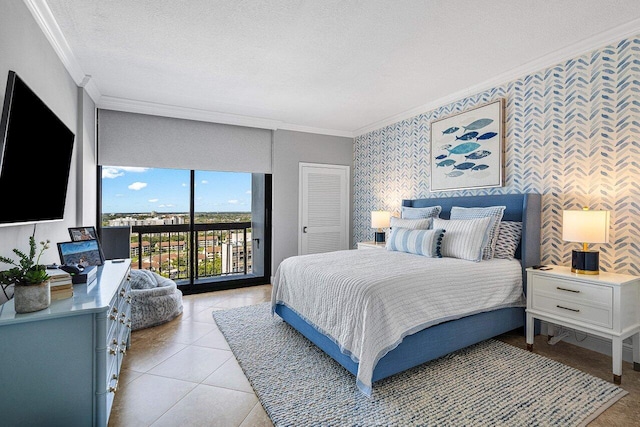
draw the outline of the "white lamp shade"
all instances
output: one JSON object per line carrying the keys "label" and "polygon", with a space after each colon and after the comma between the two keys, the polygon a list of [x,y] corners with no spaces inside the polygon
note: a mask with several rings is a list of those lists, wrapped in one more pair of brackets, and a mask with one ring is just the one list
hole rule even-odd
{"label": "white lamp shade", "polygon": [[607,243],[609,239],[610,217],[609,211],[593,210],[563,210],[563,240],[571,242],[592,243]]}
{"label": "white lamp shade", "polygon": [[371,228],[386,228],[390,226],[390,221],[391,213],[388,211],[371,211]]}

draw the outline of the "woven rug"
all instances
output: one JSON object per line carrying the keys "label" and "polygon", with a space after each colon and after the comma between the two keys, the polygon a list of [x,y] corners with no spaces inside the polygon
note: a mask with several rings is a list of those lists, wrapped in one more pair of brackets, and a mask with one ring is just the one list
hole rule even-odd
{"label": "woven rug", "polygon": [[585,425],[627,393],[618,386],[544,357],[496,340],[485,341],[375,383],[372,398],[367,398],[357,389],[354,376],[279,318],[270,314],[270,302],[257,305],[213,312],[213,316],[268,415],[276,426],[556,426],[576,426]]}

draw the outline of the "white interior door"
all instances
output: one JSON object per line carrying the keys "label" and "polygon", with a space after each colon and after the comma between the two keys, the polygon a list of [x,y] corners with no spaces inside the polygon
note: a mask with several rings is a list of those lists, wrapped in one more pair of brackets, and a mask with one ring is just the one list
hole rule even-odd
{"label": "white interior door", "polygon": [[349,193],[348,188],[350,170],[349,166],[300,163],[299,169],[300,173],[299,184],[300,189],[299,202],[299,238],[298,253],[302,255],[348,249],[349,243]]}

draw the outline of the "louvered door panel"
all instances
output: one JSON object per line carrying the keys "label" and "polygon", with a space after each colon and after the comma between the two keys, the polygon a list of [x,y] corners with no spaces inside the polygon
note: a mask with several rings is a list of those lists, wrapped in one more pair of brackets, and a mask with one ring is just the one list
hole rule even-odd
{"label": "louvered door panel", "polygon": [[349,167],[345,166],[323,165],[315,165],[300,163],[300,221],[301,227],[299,231],[299,254],[306,254],[348,249],[348,228],[349,208],[348,187]]}

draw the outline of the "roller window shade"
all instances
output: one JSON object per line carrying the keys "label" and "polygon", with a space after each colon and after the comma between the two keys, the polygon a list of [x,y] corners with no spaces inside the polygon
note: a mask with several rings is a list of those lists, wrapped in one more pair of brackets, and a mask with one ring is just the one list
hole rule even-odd
{"label": "roller window shade", "polygon": [[148,115],[99,109],[98,114],[98,164],[109,166],[123,166],[203,170],[260,173],[272,173],[272,130],[270,130]]}

